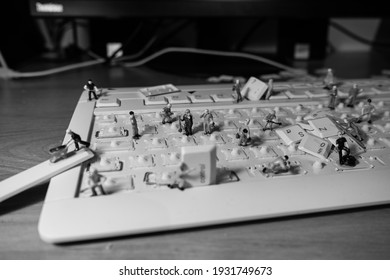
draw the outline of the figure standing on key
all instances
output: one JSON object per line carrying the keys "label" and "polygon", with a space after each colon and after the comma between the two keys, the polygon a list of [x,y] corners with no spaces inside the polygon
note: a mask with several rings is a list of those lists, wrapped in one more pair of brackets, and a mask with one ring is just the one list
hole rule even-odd
{"label": "figure standing on key", "polygon": [[349,91],[349,95],[347,99],[347,107],[354,107],[354,105],[356,101],[358,94],[362,92],[363,90],[359,88],[357,84],[355,83],[354,83]]}
{"label": "figure standing on key", "polygon": [[268,82],[268,86],[265,97],[265,100],[269,100],[271,96],[273,93],[273,79],[269,79]]}
{"label": "figure standing on key", "polygon": [[98,173],[97,169],[95,168],[91,168],[90,173],[89,171],[87,183],[92,192],[92,196],[97,196],[98,194],[96,190],[97,189],[99,190],[100,194],[104,195],[106,194],[102,185],[103,183],[106,179],[106,177]]}
{"label": "figure standing on key", "polygon": [[334,76],[333,71],[330,67],[329,69],[328,67],[326,75],[324,79],[324,86],[325,84],[324,88],[327,89],[331,89],[334,84],[335,84],[334,80]]}
{"label": "figure standing on key", "polygon": [[132,138],[134,139],[138,139],[142,136],[139,135],[137,121],[135,115],[133,111],[130,111],[129,113],[130,117],[130,121],[132,128],[132,136],[133,134]]}
{"label": "figure standing on key", "polygon": [[344,119],[344,121],[346,124],[346,130],[351,133],[351,135],[360,141],[364,140],[362,139],[364,138],[360,135],[359,130],[356,124],[358,122],[358,118],[348,118]]}
{"label": "figure standing on key", "polygon": [[80,135],[74,132],[70,129],[67,129],[66,131],[71,137],[72,138],[68,141],[67,145],[70,144],[70,143],[72,140],[75,146],[75,150],[76,148],[77,152],[80,148],[79,144],[85,145],[88,148],[90,145],[90,143],[81,139]]}
{"label": "figure standing on key", "polygon": [[233,85],[232,89],[236,94],[236,102],[238,103],[244,100],[243,99],[241,92],[241,84],[239,80],[237,79]]}
{"label": "figure standing on key", "polygon": [[272,131],[273,129],[273,124],[277,124],[279,125],[283,124],[280,122],[276,122],[276,114],[275,110],[272,110],[266,117],[266,123],[264,129],[263,127],[263,131],[270,130]]}
{"label": "figure standing on key", "polygon": [[372,102],[371,98],[367,99],[366,104],[363,106],[361,115],[358,122],[360,122],[364,120],[368,120],[367,121],[370,125],[372,122],[372,116],[375,110],[375,107],[371,104]]}
{"label": "figure standing on key", "polygon": [[330,96],[329,94],[329,99],[328,108],[332,110],[334,110],[336,106],[336,102],[338,94],[338,89],[336,85],[333,85],[331,89]]}
{"label": "figure standing on key", "polygon": [[[343,135],[342,131],[338,131],[338,138],[336,141],[336,146],[338,151],[339,159],[339,164],[342,165],[344,164],[344,159],[349,156],[350,152],[350,148],[349,150],[348,145],[346,138],[341,135]],[[345,152],[345,156],[344,154],[343,152]]]}
{"label": "figure standing on key", "polygon": [[97,101],[98,98],[96,93],[98,90],[98,89],[94,83],[93,83],[91,79],[90,79],[86,82],[88,83],[84,86],[84,90],[87,90],[88,92],[88,100],[91,101],[91,95],[92,93],[94,97]]}
{"label": "figure standing on key", "polygon": [[172,105],[171,104],[167,104],[167,106],[163,108],[162,113],[161,111],[162,120],[162,124],[168,123],[172,123],[173,119],[172,117],[173,113],[171,110]]}
{"label": "figure standing on key", "polygon": [[236,136],[237,139],[239,139],[239,141],[238,145],[241,146],[247,146],[251,141],[250,132],[249,128],[246,127],[244,128],[241,127],[237,133]]}
{"label": "figure standing on key", "polygon": [[206,134],[207,135],[212,133],[214,126],[213,116],[209,109],[206,109],[200,116],[200,118],[203,118],[203,122],[204,134]]}
{"label": "figure standing on key", "polygon": [[193,133],[192,129],[193,125],[193,117],[189,109],[186,109],[185,112],[186,113],[182,116],[181,116],[179,121],[183,121],[184,123],[184,131],[187,136],[192,135]]}

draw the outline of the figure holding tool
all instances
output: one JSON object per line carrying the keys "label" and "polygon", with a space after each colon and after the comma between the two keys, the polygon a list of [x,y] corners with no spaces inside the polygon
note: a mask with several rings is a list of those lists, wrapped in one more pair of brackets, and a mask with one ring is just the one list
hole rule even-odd
{"label": "figure holding tool", "polygon": [[276,122],[276,114],[275,110],[272,110],[266,117],[266,123],[264,129],[263,127],[263,131],[270,130],[272,131],[273,129],[273,124],[282,125],[282,123],[280,122]]}

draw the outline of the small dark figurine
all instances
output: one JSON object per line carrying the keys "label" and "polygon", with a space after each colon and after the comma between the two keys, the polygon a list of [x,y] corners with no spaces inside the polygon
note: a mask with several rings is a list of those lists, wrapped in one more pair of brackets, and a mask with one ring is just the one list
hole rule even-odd
{"label": "small dark figurine", "polygon": [[79,144],[81,144],[87,147],[87,149],[90,145],[90,143],[81,139],[80,135],[76,133],[69,129],[66,130],[66,131],[71,137],[71,138],[67,145],[72,141],[74,142],[75,148],[77,150],[81,149],[80,148]]}
{"label": "small dark figurine", "polygon": [[92,93],[94,97],[97,101],[98,98],[96,94],[96,93],[98,90],[98,89],[94,83],[93,83],[91,79],[90,78],[87,82],[87,83],[84,87],[84,89],[88,91],[88,98],[90,102],[91,100],[91,95]]}
{"label": "small dark figurine", "polygon": [[137,139],[142,136],[139,135],[137,121],[135,115],[133,111],[130,111],[129,113],[130,117],[130,121],[132,128],[133,139]]}
{"label": "small dark figurine", "polygon": [[193,133],[192,129],[193,125],[193,118],[192,114],[191,114],[189,109],[186,109],[184,115],[180,117],[180,121],[183,121],[184,123],[184,131],[187,136],[192,135]]}
{"label": "small dark figurine", "polygon": [[338,137],[339,137],[336,141],[336,146],[338,151],[339,159],[339,164],[342,165],[355,166],[357,162],[356,163],[356,158],[350,155],[350,150],[348,146],[347,139],[343,136],[343,132],[339,131],[338,133]]}

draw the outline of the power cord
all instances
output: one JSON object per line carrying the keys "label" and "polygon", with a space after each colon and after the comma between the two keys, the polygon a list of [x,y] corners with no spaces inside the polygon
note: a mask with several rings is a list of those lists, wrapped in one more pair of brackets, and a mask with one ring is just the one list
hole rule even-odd
{"label": "power cord", "polygon": [[232,52],[211,50],[203,49],[192,48],[174,47],[169,47],[158,51],[140,60],[136,61],[129,62],[122,64],[126,67],[138,67],[143,65],[165,54],[172,53],[193,53],[198,54],[218,56],[233,57],[242,58],[252,60],[273,66],[289,72],[299,76],[306,76],[307,74],[305,70],[294,68],[269,59],[264,57],[251,54],[247,53],[237,52]]}

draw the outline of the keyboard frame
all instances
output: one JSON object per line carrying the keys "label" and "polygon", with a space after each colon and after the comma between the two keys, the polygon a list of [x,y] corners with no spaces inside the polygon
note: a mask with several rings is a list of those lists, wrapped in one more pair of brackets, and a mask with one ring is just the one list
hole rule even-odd
{"label": "keyboard frame", "polygon": [[[256,177],[246,180],[247,185],[239,181],[203,187],[197,187],[182,191],[175,189],[167,191],[145,192],[132,192],[81,199],[76,197],[79,190],[81,174],[88,164],[82,164],[51,179],[39,221],[38,229],[41,239],[50,243],[61,243],[106,238],[205,226],[321,212],[385,204],[390,203],[390,174],[388,165],[374,167],[369,169],[330,174],[318,174],[314,176],[294,175],[277,178]],[[94,114],[103,114],[111,108],[95,108],[96,101],[87,101],[87,91],[83,91],[70,122],[69,128],[81,135],[81,139],[91,139],[94,118]],[[162,105],[144,105],[145,96],[136,88],[120,88],[116,89],[102,89],[106,96],[128,97],[123,100],[118,112],[128,114],[128,103],[138,113],[161,111]],[[247,100],[236,105],[232,102],[206,103],[209,110],[225,109],[230,106],[237,108],[281,106],[298,102],[304,106],[327,102],[324,98],[303,98],[297,100],[281,99],[253,102]],[[231,85],[200,85],[178,86],[183,93],[193,91],[203,94],[210,94],[210,92],[232,92]],[[173,104],[175,110],[183,110],[187,108],[193,110],[206,108],[204,103],[196,104]],[[390,96],[381,95],[380,98],[390,100]],[[68,134],[64,139],[65,144],[68,140]],[[380,97],[372,96],[373,100]]]}

